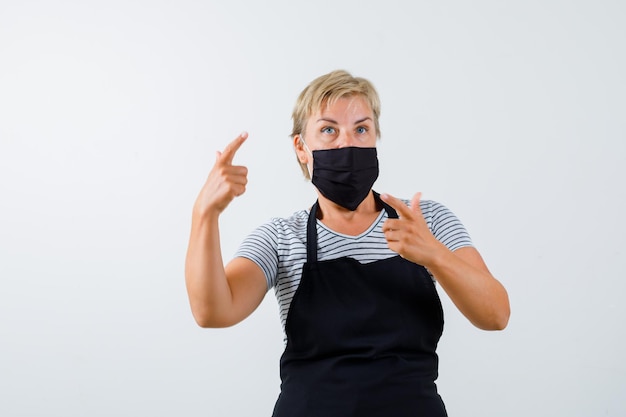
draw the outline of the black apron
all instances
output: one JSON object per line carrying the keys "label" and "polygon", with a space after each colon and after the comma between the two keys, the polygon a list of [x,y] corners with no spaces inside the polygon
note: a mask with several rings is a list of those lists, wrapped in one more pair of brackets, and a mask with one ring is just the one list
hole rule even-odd
{"label": "black apron", "polygon": [[[317,261],[317,218],[318,202],[310,212],[307,229],[307,259],[298,288],[292,300],[286,322],[287,345],[280,362],[281,390],[272,417],[447,417],[443,402],[437,392],[435,381],[438,375],[438,358],[435,350],[443,329],[443,310],[433,281],[424,267],[403,259],[399,256],[364,264],[347,257],[325,261]],[[374,196],[392,218],[397,218],[397,212]]]}

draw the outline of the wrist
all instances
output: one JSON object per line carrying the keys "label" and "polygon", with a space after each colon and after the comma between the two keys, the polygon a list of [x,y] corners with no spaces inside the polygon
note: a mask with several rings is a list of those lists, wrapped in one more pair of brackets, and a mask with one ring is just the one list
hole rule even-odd
{"label": "wrist", "polygon": [[210,223],[217,222],[221,211],[213,207],[204,205],[195,204],[192,211],[192,221],[195,223]]}
{"label": "wrist", "polygon": [[429,265],[424,265],[432,270],[436,270],[446,266],[450,262],[450,258],[454,254],[442,243],[437,240],[437,245],[435,250],[434,250],[430,260]]}

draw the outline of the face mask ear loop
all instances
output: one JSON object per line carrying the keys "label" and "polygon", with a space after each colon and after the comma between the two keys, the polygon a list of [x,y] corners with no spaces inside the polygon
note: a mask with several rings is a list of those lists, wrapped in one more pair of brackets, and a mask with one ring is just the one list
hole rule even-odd
{"label": "face mask ear loop", "polygon": [[[304,139],[302,134],[300,134],[299,137],[299,139],[303,146],[309,154],[311,158],[311,168],[309,168],[309,177],[312,178],[312,166],[313,156],[312,152],[309,148]],[[309,166],[309,164],[307,164],[307,169]]]}
{"label": "face mask ear loop", "polygon": [[311,158],[313,158],[313,156],[312,152],[309,148],[304,139],[302,134],[300,134],[299,138],[301,143],[302,143],[307,152],[311,155]]}

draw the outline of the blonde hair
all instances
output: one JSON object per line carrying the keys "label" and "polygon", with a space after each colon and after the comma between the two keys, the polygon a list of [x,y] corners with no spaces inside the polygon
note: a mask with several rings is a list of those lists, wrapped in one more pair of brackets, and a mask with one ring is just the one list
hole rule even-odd
{"label": "blonde hair", "polygon": [[[376,137],[380,138],[379,116],[380,112],[380,100],[377,92],[371,82],[363,78],[353,76],[345,70],[336,70],[319,77],[314,80],[302,91],[297,100],[292,114],[293,126],[291,136],[292,140],[297,135],[301,135],[306,128],[306,124],[310,116],[316,113],[326,106],[331,106],[340,98],[357,95],[364,97],[372,110],[375,127]],[[297,160],[306,178],[310,178],[307,166]]]}

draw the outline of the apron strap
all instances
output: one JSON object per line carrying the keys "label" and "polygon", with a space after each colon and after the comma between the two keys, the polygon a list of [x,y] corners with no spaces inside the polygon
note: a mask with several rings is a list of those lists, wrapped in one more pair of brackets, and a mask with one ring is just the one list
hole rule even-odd
{"label": "apron strap", "polygon": [[312,207],[309,216],[307,226],[307,264],[311,265],[317,261],[317,213],[319,206],[317,199]]}
{"label": "apron strap", "polygon": [[[307,263],[310,264],[317,262],[317,212],[319,208],[319,202],[316,200],[311,209],[307,224]],[[372,190],[376,202],[382,205],[384,209],[387,213],[389,218],[398,218],[397,211],[380,199],[380,194]]]}
{"label": "apron strap", "polygon": [[376,201],[381,204],[387,213],[389,218],[397,219],[398,217],[396,210],[394,209],[386,203],[382,201],[381,197],[380,199],[380,194],[375,191],[372,190]]}

